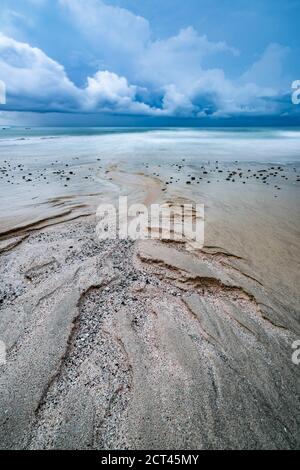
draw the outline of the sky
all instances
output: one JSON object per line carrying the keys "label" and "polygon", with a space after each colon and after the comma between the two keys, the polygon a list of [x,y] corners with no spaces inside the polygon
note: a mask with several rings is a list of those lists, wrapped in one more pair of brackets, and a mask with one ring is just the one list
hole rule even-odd
{"label": "sky", "polygon": [[285,125],[300,125],[300,107],[291,103],[292,82],[300,79],[300,0],[175,0],[13,0],[1,0],[0,13],[0,79],[6,85],[6,105],[0,105],[0,124],[33,125],[198,125],[242,125],[246,124]]}

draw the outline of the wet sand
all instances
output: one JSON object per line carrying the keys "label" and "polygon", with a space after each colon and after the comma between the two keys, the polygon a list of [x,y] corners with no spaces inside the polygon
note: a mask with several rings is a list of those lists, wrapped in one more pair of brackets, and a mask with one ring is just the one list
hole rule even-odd
{"label": "wet sand", "polygon": [[[1,339],[7,344],[7,364],[0,367],[0,448],[61,449],[296,449],[300,442],[299,367],[292,363],[292,343],[300,336],[298,283],[299,261],[299,166],[294,164],[250,163],[209,161],[196,163],[185,157],[163,163],[148,161],[117,162],[111,165],[96,160],[83,167],[67,161],[63,172],[61,163],[52,162],[43,170],[18,166],[17,162],[1,163],[3,180],[29,187],[22,206],[13,191],[11,215],[4,210],[1,215],[1,286],[0,323]],[[183,200],[205,204],[205,244],[203,248],[192,247],[188,239],[179,244],[171,240],[159,241],[97,240],[95,212],[99,203],[117,201],[118,195],[128,195],[130,202],[175,204]],[[40,191],[44,181],[49,183],[50,191]]]}

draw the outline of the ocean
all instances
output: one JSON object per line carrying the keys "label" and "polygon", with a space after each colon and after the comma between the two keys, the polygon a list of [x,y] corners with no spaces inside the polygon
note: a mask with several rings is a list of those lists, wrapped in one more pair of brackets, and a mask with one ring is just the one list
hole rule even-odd
{"label": "ocean", "polygon": [[36,158],[44,161],[56,155],[59,159],[75,155],[87,161],[92,160],[100,154],[103,159],[112,161],[120,159],[148,159],[161,160],[181,158],[195,159],[199,161],[218,160],[222,161],[267,162],[293,163],[300,160],[300,128],[285,129],[271,128],[150,128],[38,128],[4,127],[0,131],[0,159],[13,157],[24,160]]}

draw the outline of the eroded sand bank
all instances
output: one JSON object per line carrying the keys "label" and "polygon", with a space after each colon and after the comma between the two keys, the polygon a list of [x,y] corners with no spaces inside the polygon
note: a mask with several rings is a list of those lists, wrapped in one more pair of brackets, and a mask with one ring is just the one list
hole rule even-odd
{"label": "eroded sand bank", "polygon": [[[170,178],[170,168],[149,168],[132,174],[124,164],[102,170],[101,179],[112,188],[108,195],[53,201],[64,212],[1,232],[1,339],[7,344],[7,364],[1,367],[0,390],[0,448],[134,449],[299,448],[299,367],[292,363],[292,344],[300,335],[297,286],[299,266],[299,214],[297,208],[298,189],[286,181],[278,198],[264,185],[233,185],[215,181],[195,187],[195,180],[191,179],[191,185],[166,184],[165,171]],[[204,203],[206,211],[205,247],[193,250],[186,242],[161,241],[97,240],[95,210],[98,203],[116,200],[119,194],[128,195],[130,201],[148,203],[187,200]],[[186,168],[186,178],[196,175],[198,169]]]}

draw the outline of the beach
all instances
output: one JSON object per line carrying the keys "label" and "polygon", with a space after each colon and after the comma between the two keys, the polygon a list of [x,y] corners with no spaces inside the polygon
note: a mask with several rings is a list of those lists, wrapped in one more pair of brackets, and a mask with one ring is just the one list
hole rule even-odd
{"label": "beach", "polygon": [[[6,363],[0,366],[0,448],[9,449],[297,449],[300,441],[299,367],[292,362],[293,344],[300,336],[299,309],[299,235],[300,131],[296,129],[140,129],[73,129],[2,129],[0,137],[0,174],[2,207],[0,213],[0,340],[6,344]],[[188,202],[205,205],[205,244],[199,247],[188,239],[98,240],[96,208],[101,204],[117,204],[120,196],[127,196],[130,203],[179,205]]]}

